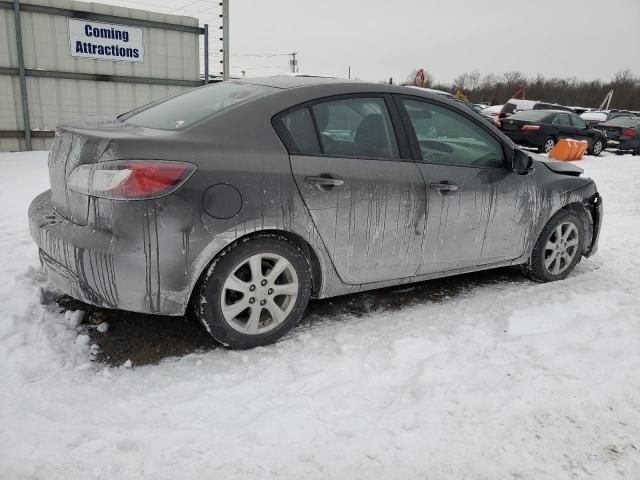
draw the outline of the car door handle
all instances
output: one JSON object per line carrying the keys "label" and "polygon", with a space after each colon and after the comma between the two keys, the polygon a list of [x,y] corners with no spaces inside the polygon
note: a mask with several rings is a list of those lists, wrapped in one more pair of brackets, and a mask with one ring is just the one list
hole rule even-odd
{"label": "car door handle", "polygon": [[441,192],[453,192],[458,190],[458,186],[453,184],[445,183],[431,183],[430,186],[432,189],[437,190]]}
{"label": "car door handle", "polygon": [[333,187],[342,186],[345,182],[341,178],[332,177],[328,176],[311,176],[305,178],[305,183],[316,186],[320,188],[325,187]]}

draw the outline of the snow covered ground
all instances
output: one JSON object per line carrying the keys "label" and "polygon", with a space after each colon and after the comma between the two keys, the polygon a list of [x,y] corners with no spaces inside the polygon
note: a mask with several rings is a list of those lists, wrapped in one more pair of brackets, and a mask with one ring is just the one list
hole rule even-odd
{"label": "snow covered ground", "polygon": [[397,311],[381,309],[362,317],[338,316],[298,330],[277,345],[246,352],[218,350],[166,360],[155,366],[110,369],[90,361],[89,337],[77,333],[78,314],[59,313],[50,302],[41,303],[42,280],[35,249],[27,229],[26,211],[31,198],[48,187],[45,153],[0,154],[0,427],[0,479],[265,479],[491,479],[640,478],[640,157],[606,155],[579,163],[595,179],[604,198],[605,218],[598,255],[581,263],[569,280],[553,284],[508,281],[476,286],[438,302],[420,302]]}

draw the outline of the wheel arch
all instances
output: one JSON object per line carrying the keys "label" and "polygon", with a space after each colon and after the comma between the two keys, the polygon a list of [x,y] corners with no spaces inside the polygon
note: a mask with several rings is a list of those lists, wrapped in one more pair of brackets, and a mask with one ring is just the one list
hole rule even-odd
{"label": "wheel arch", "polygon": [[583,254],[589,249],[591,243],[589,240],[593,237],[594,220],[590,209],[582,202],[572,202],[565,205],[552,214],[549,220],[551,220],[558,213],[564,210],[573,212],[579,217],[582,222],[584,231]]}
{"label": "wheel arch", "polygon": [[191,302],[200,282],[211,266],[215,261],[240,242],[246,241],[259,236],[269,236],[280,237],[296,245],[303,253],[309,263],[311,273],[312,297],[316,296],[321,289],[324,276],[319,256],[310,243],[298,234],[290,231],[277,229],[265,229],[263,230],[258,230],[239,236],[219,250],[209,258],[199,270],[190,288],[189,295],[189,302]]}

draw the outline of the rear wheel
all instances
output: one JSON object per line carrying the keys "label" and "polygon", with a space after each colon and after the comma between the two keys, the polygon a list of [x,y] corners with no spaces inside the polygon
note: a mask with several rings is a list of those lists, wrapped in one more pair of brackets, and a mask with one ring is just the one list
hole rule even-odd
{"label": "rear wheel", "polygon": [[531,256],[524,268],[526,274],[535,281],[546,282],[564,279],[571,273],[581,258],[583,250],[584,234],[584,227],[582,221],[576,213],[570,210],[561,210],[547,224],[543,230],[534,248]]}
{"label": "rear wheel", "polygon": [[596,139],[593,144],[591,150],[591,154],[595,156],[597,156],[601,154],[604,149],[604,144],[602,140],[600,139]]}
{"label": "rear wheel", "polygon": [[556,143],[556,141],[554,137],[548,137],[545,141],[542,147],[538,148],[541,153],[547,153],[547,154],[555,147]]}
{"label": "rear wheel", "polygon": [[311,279],[309,263],[300,249],[285,238],[274,235],[262,235],[235,243],[211,265],[200,283],[197,293],[196,315],[215,339],[232,348],[244,349],[274,343],[298,323],[307,305],[311,289]]}

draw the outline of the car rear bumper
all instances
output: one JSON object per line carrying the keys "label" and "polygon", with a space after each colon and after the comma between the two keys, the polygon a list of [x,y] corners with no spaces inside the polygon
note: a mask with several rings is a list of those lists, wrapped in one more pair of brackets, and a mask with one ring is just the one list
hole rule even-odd
{"label": "car rear bumper", "polygon": [[[123,309],[137,312],[170,315],[182,315],[189,299],[186,278],[179,278],[172,283],[184,284],[177,288],[168,289],[162,287],[160,271],[149,263],[149,254],[144,245],[134,245],[119,240],[112,232],[96,230],[91,227],[77,225],[55,212],[51,202],[51,191],[46,191],[34,199],[30,206],[28,214],[31,235],[39,248],[41,262],[50,283],[57,289],[79,300],[99,307]],[[181,273],[184,277],[184,268]]]}
{"label": "car rear bumper", "polygon": [[619,137],[616,139],[609,139],[607,142],[607,148],[614,148],[621,151],[632,151],[640,149],[640,139],[632,139],[628,137]]}

